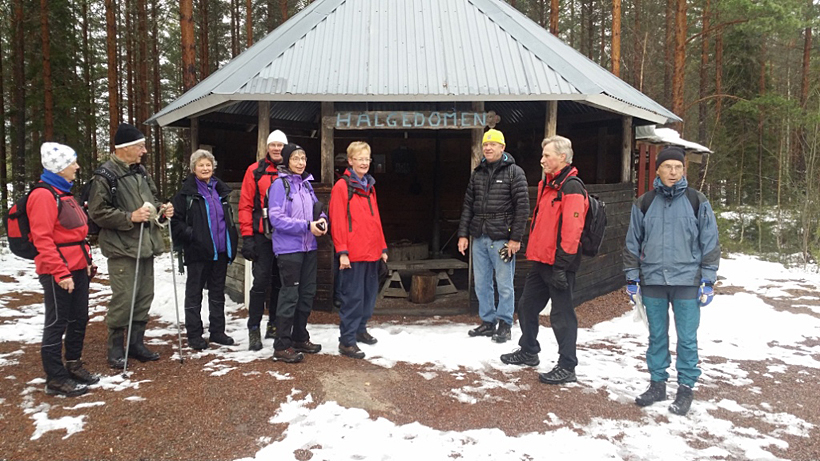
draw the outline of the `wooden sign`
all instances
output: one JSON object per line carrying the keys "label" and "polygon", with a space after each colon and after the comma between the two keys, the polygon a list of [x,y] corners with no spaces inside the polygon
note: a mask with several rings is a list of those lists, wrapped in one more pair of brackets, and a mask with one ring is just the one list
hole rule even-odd
{"label": "wooden sign", "polygon": [[369,111],[359,112],[351,111],[349,112],[336,112],[336,115],[323,117],[323,125],[328,128],[341,130],[382,129],[396,129],[400,130],[415,129],[476,129],[486,127],[491,118],[495,122],[495,113],[450,111]]}

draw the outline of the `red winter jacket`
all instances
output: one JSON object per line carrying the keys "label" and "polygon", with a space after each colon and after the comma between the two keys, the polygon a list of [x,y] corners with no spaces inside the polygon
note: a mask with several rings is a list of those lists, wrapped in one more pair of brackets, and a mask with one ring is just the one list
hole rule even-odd
{"label": "red winter jacket", "polygon": [[[259,161],[252,163],[247,169],[243,179],[238,206],[238,219],[240,226],[240,233],[243,237],[255,234],[263,234],[265,221],[262,210],[267,210],[266,205],[264,202],[266,194],[270,187],[273,181],[278,175],[277,167],[266,154],[265,160],[266,166],[265,171],[257,183],[254,176],[255,171],[259,168]],[[258,209],[254,210],[254,199],[258,200]]]}
{"label": "red winter jacket", "polygon": [[[31,231],[31,239],[39,254],[35,258],[36,272],[41,275],[50,274],[59,282],[70,277],[72,271],[86,268],[90,261],[90,248],[85,240],[88,233],[87,218],[80,206],[71,194],[63,193],[55,188],[62,203],[58,217],[58,207],[54,196],[48,189],[38,188],[32,191],[27,201],[27,210]],[[78,243],[73,245],[59,246],[67,243]]]}
{"label": "red winter jacket", "polygon": [[[580,240],[589,203],[585,190],[579,181],[566,181],[569,176],[577,176],[577,169],[569,165],[555,176],[549,175],[539,183],[538,197],[531,224],[529,241],[526,254],[527,259],[551,265],[563,270],[576,271],[580,263]],[[557,201],[559,189],[566,184],[562,191],[562,199]]]}
{"label": "red winter jacket", "polygon": [[[349,178],[353,187],[353,196],[348,201],[348,187],[346,179],[339,179],[332,188],[329,209],[329,215],[332,238],[337,254],[347,254],[351,262],[373,262],[379,260],[382,253],[388,251],[382,227],[374,186],[374,181],[370,175],[365,175],[366,185],[362,185],[348,170],[344,172]],[[348,207],[349,205],[350,221],[348,219]]]}

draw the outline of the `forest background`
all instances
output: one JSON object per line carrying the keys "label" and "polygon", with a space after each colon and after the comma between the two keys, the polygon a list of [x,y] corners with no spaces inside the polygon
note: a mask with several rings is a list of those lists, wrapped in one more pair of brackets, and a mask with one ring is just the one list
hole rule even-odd
{"label": "forest background", "polygon": [[[507,2],[594,61],[679,115],[685,122],[674,126],[684,137],[708,146],[714,153],[688,171],[689,184],[704,192],[718,212],[722,244],[726,249],[751,253],[796,265],[819,260],[820,252],[820,41],[813,33],[820,25],[820,0],[511,0]],[[309,4],[312,0],[0,0],[0,214],[5,215],[10,201],[21,195],[40,175],[39,146],[44,141],[64,142],[77,150],[81,167],[79,183],[87,181],[93,169],[111,153],[113,134],[120,121],[137,125],[146,133],[149,153],[145,164],[158,180],[162,196],[172,195],[186,173],[183,159],[187,140],[185,130],[142,126],[142,122]]]}

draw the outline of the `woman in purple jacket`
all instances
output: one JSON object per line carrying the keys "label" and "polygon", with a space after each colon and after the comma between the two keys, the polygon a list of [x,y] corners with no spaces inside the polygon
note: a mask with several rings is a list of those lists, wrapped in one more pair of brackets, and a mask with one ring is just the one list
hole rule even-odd
{"label": "woman in purple jacket", "polygon": [[306,154],[303,148],[295,144],[287,144],[282,151],[283,159],[278,178],[271,184],[269,191],[269,218],[273,228],[272,241],[273,250],[276,255],[281,282],[276,312],[276,331],[273,360],[294,363],[302,361],[305,353],[319,353],[321,346],[310,341],[306,326],[316,292],[317,254],[317,238],[327,232],[327,218],[323,211],[318,217],[314,216],[314,206],[318,201],[309,182],[314,179],[306,170]]}

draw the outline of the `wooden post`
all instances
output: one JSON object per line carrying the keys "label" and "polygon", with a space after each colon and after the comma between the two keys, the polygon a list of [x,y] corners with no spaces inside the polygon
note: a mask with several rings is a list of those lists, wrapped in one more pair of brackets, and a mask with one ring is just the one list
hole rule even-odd
{"label": "wooden post", "polygon": [[[482,142],[484,130],[483,127],[479,129],[471,129],[471,140],[472,142],[470,171],[477,167],[482,157]],[[484,112],[484,101],[472,101],[472,110],[479,113]]]}
{"label": "wooden post", "polygon": [[631,178],[631,172],[632,136],[633,131],[632,126],[632,116],[624,116],[622,119],[622,150],[621,173],[621,182],[629,182]]}
{"label": "wooden post", "polygon": [[[331,185],[334,183],[334,138],[334,127],[328,126],[324,123],[320,123],[321,129],[321,183]],[[320,119],[324,121],[324,117],[332,116],[334,111],[334,102],[321,102],[321,115]]]}
{"label": "wooden post", "polygon": [[267,138],[270,133],[270,101],[258,101],[258,122],[257,124],[258,130],[257,156],[256,154],[257,161],[263,158],[267,155]]}
{"label": "wooden post", "polygon": [[[198,117],[192,117],[190,121],[191,121],[190,128],[191,153],[199,148],[199,122]],[[189,152],[188,158],[190,158],[190,154]]]}
{"label": "wooden post", "polygon": [[412,274],[411,279],[411,288],[409,298],[411,302],[421,304],[426,304],[434,301],[436,296],[436,287],[438,280],[437,275],[432,272],[426,271]]}
{"label": "wooden post", "polygon": [[545,130],[545,137],[549,137],[557,135],[557,115],[558,101],[547,101],[546,115]]}
{"label": "wooden post", "polygon": [[649,149],[649,167],[647,175],[648,189],[646,190],[654,190],[654,179],[656,175],[656,169],[657,171],[656,162],[656,158],[658,151],[658,146],[653,144]]}
{"label": "wooden post", "polygon": [[648,146],[646,142],[639,143],[638,156],[638,161],[637,182],[638,180],[637,195],[640,196],[647,190],[646,185],[648,154]]}

